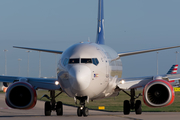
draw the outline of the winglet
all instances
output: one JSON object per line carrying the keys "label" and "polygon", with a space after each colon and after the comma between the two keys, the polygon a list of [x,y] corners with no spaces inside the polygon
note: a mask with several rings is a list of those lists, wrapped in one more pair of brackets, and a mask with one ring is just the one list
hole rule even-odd
{"label": "winglet", "polygon": [[97,36],[96,43],[99,44],[105,44],[105,40],[104,29],[104,15],[103,4],[103,0],[99,0],[98,11],[98,21],[97,32]]}

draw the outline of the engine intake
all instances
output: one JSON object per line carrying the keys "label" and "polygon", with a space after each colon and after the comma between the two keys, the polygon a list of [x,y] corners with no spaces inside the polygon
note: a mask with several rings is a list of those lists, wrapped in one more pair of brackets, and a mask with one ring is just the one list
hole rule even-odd
{"label": "engine intake", "polygon": [[12,108],[19,109],[30,109],[34,107],[36,103],[37,99],[37,95],[36,92],[32,86],[32,85],[26,82],[16,82],[14,83],[8,87],[7,91],[6,92],[6,99],[5,97],[6,103],[7,105]]}
{"label": "engine intake", "polygon": [[174,91],[172,85],[170,85],[170,83],[164,80],[154,80],[150,82],[145,86],[145,87],[143,91],[143,98],[144,102],[147,106],[154,107],[162,107],[167,106],[173,103],[175,95],[174,96]]}

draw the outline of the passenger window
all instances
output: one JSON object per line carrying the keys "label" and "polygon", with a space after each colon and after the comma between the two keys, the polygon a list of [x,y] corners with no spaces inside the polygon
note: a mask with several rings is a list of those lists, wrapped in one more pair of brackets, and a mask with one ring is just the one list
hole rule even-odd
{"label": "passenger window", "polygon": [[96,58],[92,58],[92,60],[93,64],[97,66],[99,63],[98,59]]}
{"label": "passenger window", "polygon": [[75,58],[73,59],[69,59],[69,64],[72,64],[79,63],[79,58]]}
{"label": "passenger window", "polygon": [[89,59],[82,58],[81,61],[81,63],[92,63],[92,60],[88,58]]}

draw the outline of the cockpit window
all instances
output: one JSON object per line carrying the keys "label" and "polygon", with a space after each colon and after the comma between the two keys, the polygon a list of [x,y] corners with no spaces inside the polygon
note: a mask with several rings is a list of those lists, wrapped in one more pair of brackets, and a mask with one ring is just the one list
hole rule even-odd
{"label": "cockpit window", "polygon": [[68,61],[68,59],[66,58],[63,63],[65,67],[67,65]]}
{"label": "cockpit window", "polygon": [[69,64],[72,64],[79,63],[79,58],[72,58],[74,59],[69,59]]}
{"label": "cockpit window", "polygon": [[92,63],[92,59],[90,58],[81,58],[81,63]]}
{"label": "cockpit window", "polygon": [[99,63],[98,59],[96,58],[92,58],[92,60],[93,64],[97,66]]}
{"label": "cockpit window", "polygon": [[[92,65],[92,63],[97,66],[99,63],[99,62],[97,58],[81,58],[81,62],[79,58],[72,58],[70,59],[69,60],[69,64],[73,64],[82,63],[87,63],[85,64],[91,63]],[[65,66],[68,61],[68,59],[64,61],[64,64]]]}

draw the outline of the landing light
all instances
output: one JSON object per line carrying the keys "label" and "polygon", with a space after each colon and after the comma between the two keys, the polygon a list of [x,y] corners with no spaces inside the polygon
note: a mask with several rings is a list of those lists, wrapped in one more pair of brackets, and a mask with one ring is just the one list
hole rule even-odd
{"label": "landing light", "polygon": [[55,85],[59,85],[59,82],[57,81],[55,81]]}
{"label": "landing light", "polygon": [[124,84],[125,82],[125,80],[121,80],[120,83],[120,84]]}

